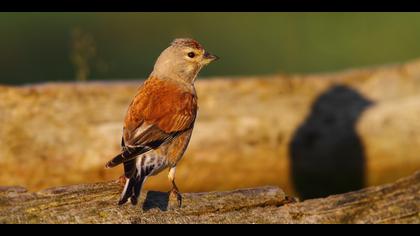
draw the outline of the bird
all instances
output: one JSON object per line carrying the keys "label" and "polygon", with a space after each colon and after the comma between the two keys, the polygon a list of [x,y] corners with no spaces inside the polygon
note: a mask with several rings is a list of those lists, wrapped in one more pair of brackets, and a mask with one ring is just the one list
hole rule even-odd
{"label": "bird", "polygon": [[182,196],[175,182],[175,175],[177,165],[184,155],[191,137],[198,111],[197,96],[194,83],[201,69],[219,58],[205,50],[201,44],[194,39],[188,38],[175,38],[167,48],[163,50],[157,59],[152,71],[149,76],[138,89],[128,108],[125,116],[121,141],[121,152],[105,164],[105,168],[112,168],[123,163],[124,171],[123,179],[124,187],[117,205],[123,205],[130,199],[131,205],[136,205],[138,201],[143,184],[148,177],[156,175],[164,170],[169,169],[168,178],[172,185],[169,195],[175,195],[179,207],[182,207]]}

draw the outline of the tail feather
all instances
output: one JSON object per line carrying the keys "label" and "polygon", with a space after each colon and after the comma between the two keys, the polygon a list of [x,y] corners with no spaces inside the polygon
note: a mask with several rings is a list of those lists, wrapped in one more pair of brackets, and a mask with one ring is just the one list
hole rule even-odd
{"label": "tail feather", "polygon": [[159,156],[152,154],[144,154],[140,156],[125,162],[124,163],[124,174],[127,180],[125,186],[118,204],[121,205],[125,203],[130,199],[131,203],[135,206],[137,204],[141,191],[144,182],[149,175],[153,175],[155,172],[160,170],[166,166],[165,162],[160,160]]}
{"label": "tail feather", "polygon": [[127,179],[124,189],[122,193],[119,201],[118,204],[119,205],[125,204],[132,195],[133,191],[133,187],[135,182],[135,180],[134,178],[131,178]]}
{"label": "tail feather", "polygon": [[120,205],[125,204],[129,198],[132,204],[132,205],[136,205],[138,201],[143,184],[145,180],[145,177],[141,176],[135,176],[130,178],[129,178],[126,183],[125,187],[121,195],[120,199],[118,203]]}
{"label": "tail feather", "polygon": [[147,144],[135,146],[126,146],[123,138],[120,145],[123,147],[123,152],[122,152],[113,158],[109,161],[107,163],[105,166],[107,168],[111,168],[116,166],[124,162],[126,162],[134,159],[138,156],[151,150],[155,149],[164,144],[169,142],[183,133],[181,132],[174,132],[170,135],[165,137],[165,138],[148,142]]}
{"label": "tail feather", "polygon": [[147,177],[148,176],[145,176],[141,178],[136,178],[136,180],[133,187],[133,193],[130,199],[132,205],[136,205],[140,196],[140,193],[144,182]]}
{"label": "tail feather", "polygon": [[139,155],[146,152],[151,150],[151,148],[146,146],[145,147],[141,146],[132,148],[128,148],[127,145],[125,148],[124,146],[124,151],[119,154],[106,163],[105,167],[107,168],[111,168],[116,166],[120,164],[134,159]]}
{"label": "tail feather", "polygon": [[118,203],[120,205],[125,204],[129,198],[132,204],[132,205],[136,205],[138,201],[143,184],[146,178],[148,173],[137,168],[136,163],[138,159],[134,159],[127,162],[124,162],[124,168],[125,176],[127,179],[125,186]]}
{"label": "tail feather", "polygon": [[124,169],[124,173],[125,177],[129,179],[130,178],[137,174],[137,169],[136,165],[137,159],[134,159],[123,163]]}

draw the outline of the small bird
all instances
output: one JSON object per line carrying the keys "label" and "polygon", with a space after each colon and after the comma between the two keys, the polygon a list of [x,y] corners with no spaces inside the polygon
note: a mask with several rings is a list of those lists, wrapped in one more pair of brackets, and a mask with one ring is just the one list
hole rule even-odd
{"label": "small bird", "polygon": [[180,38],[174,40],[160,55],[155,63],[153,70],[146,81],[140,86],[134,98],[128,108],[125,118],[121,143],[122,151],[106,164],[106,168],[111,168],[123,163],[125,184],[118,204],[122,205],[130,199],[132,204],[136,205],[144,182],[148,176],[155,175],[169,167],[168,177],[172,184],[171,195],[175,195],[179,206],[182,204],[182,197],[175,183],[175,175],[177,163],[181,160],[190,140],[196,118],[198,108],[196,91],[194,85],[195,80],[200,70],[211,62],[219,58],[206,51],[196,40],[187,38]]}

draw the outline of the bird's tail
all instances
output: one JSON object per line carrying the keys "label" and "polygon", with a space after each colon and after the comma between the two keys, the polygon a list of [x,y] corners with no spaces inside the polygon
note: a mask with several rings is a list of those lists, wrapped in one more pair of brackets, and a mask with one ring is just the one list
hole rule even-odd
{"label": "bird's tail", "polygon": [[148,155],[144,154],[143,156],[140,156],[125,162],[123,162],[124,168],[124,175],[126,179],[126,182],[118,204],[121,205],[125,203],[130,199],[131,203],[136,206],[144,181],[146,180],[147,176],[152,175],[154,171],[158,170],[162,167],[162,163],[157,164],[156,162],[159,158],[153,156],[151,157],[155,160],[150,163],[150,159]]}
{"label": "bird's tail", "polygon": [[122,163],[130,161],[134,159],[139,155],[146,152],[151,150],[151,148],[146,146],[147,147],[142,146],[134,147],[128,147],[127,146],[123,147],[124,151],[119,154],[106,163],[105,168],[112,168]]}
{"label": "bird's tail", "polygon": [[132,177],[128,178],[126,177],[127,182],[126,180],[125,186],[121,195],[120,199],[118,203],[120,205],[125,204],[129,198],[132,204],[132,205],[136,205],[138,201],[143,184],[147,177],[147,176],[143,175],[141,171],[138,175],[137,169],[135,173]]}

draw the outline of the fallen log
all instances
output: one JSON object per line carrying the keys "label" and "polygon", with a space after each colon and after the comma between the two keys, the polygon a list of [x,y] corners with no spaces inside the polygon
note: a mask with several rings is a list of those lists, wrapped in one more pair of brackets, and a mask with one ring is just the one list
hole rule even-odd
{"label": "fallen log", "polygon": [[[420,169],[418,150],[420,140],[420,59],[405,64],[384,66],[376,68],[357,69],[334,73],[305,75],[280,75],[231,78],[223,77],[197,80],[197,91],[200,110],[190,144],[182,163],[177,170],[177,182],[188,192],[218,191],[267,185],[279,185],[287,192],[296,194],[305,199],[323,197],[335,193],[341,193],[391,182]],[[120,150],[119,143],[121,137],[123,117],[129,103],[141,81],[126,82],[48,83],[40,85],[16,86],[0,86],[0,185],[19,185],[35,191],[49,187],[85,183],[100,182],[116,178],[123,172],[120,167],[105,171],[103,165]],[[168,177],[164,174],[147,180],[145,189],[166,190]],[[332,184],[330,176],[337,176]]]}
{"label": "fallen log", "polygon": [[282,190],[276,187],[262,187],[222,192],[190,193],[184,193],[184,203],[182,208],[173,207],[167,193],[149,191],[142,194],[140,205],[134,206],[128,204],[121,206],[116,205],[120,189],[119,185],[114,182],[107,182],[92,184],[86,184],[53,188],[34,193],[27,192],[23,187],[0,187],[0,223],[420,223],[420,171],[413,175],[390,184],[363,189],[358,191],[295,203],[292,203]]}

